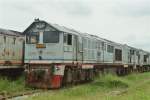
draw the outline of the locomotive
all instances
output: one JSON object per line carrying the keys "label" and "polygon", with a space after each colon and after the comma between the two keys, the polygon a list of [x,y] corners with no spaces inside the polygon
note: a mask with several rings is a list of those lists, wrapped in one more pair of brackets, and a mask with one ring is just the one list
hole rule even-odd
{"label": "locomotive", "polygon": [[24,55],[24,37],[21,32],[19,32],[11,30],[4,29],[0,28],[0,75],[5,75],[14,76],[14,75],[16,76],[20,74],[20,73],[24,71],[24,68],[22,66],[24,65],[23,61]]}
{"label": "locomotive", "polygon": [[150,70],[150,53],[141,49],[139,49],[123,44],[118,43],[101,38],[97,36],[86,33],[82,33],[72,29],[56,24],[49,23],[42,20],[36,19],[23,33],[25,36],[25,48],[24,61],[26,68],[27,73],[26,84],[33,87],[42,88],[59,88],[67,84],[74,84],[80,82],[88,81],[93,80],[95,74],[104,73],[115,73],[119,75],[124,75],[132,72],[133,71],[141,71],[141,72]]}

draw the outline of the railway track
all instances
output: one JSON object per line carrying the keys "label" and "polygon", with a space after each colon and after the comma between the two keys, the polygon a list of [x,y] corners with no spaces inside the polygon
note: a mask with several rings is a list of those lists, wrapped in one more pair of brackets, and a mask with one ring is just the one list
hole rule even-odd
{"label": "railway track", "polygon": [[[25,98],[31,95],[37,95],[46,90],[31,90],[33,91],[22,92],[15,94],[8,94],[5,92],[1,92],[0,95],[0,100],[18,100],[22,100],[22,98]],[[20,98],[21,99],[19,99],[19,98]]]}
{"label": "railway track", "polygon": [[[43,89],[45,90],[40,89],[42,90],[34,90],[26,91],[14,94],[10,94],[6,92],[0,92],[0,100],[24,100],[24,99],[29,97],[30,96],[35,96],[40,95],[40,93],[51,91],[51,89],[50,90],[45,89],[47,90]],[[66,87],[69,88],[74,87],[72,86],[76,86],[72,84],[65,86],[62,88],[60,89],[66,89]],[[56,89],[52,89],[53,90],[58,90]],[[84,83],[79,83],[82,84]]]}

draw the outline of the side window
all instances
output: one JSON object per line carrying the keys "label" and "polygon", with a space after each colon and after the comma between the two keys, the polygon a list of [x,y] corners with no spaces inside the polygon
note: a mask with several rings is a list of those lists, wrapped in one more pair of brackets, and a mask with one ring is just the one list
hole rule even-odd
{"label": "side window", "polygon": [[67,43],[68,45],[72,45],[72,35],[68,34],[68,39]]}
{"label": "side window", "polygon": [[103,41],[102,44],[102,50],[106,51],[106,45]]}
{"label": "side window", "polygon": [[72,45],[72,35],[68,34],[64,34],[64,43],[66,43],[68,45]]}
{"label": "side window", "polygon": [[113,53],[114,49],[114,47],[110,45],[107,45],[107,52],[112,53]]}
{"label": "side window", "polygon": [[88,47],[87,39],[85,38],[83,38],[83,42],[84,46],[83,44],[84,48],[86,48]]}
{"label": "side window", "polygon": [[134,50],[130,50],[130,54],[133,55],[134,55]]}
{"label": "side window", "polygon": [[97,52],[97,56],[101,56],[101,52]]}
{"label": "side window", "polygon": [[67,43],[67,34],[64,34],[64,43]]}
{"label": "side window", "polygon": [[90,40],[88,40],[88,49],[90,49]]}
{"label": "side window", "polygon": [[97,49],[100,50],[101,48],[101,42],[98,41],[96,44],[97,44]]}
{"label": "side window", "polygon": [[83,40],[82,42],[82,37],[78,37],[78,42],[79,40],[78,45],[78,50],[81,51],[82,51],[83,47],[82,49],[83,46],[82,45]]}
{"label": "side window", "polygon": [[6,36],[4,36],[4,43],[6,43]]}
{"label": "side window", "polygon": [[90,41],[90,49],[94,48],[93,47],[93,41]]}
{"label": "side window", "polygon": [[147,62],[148,55],[144,55],[144,62]]}
{"label": "side window", "polygon": [[0,36],[0,46],[3,44],[4,40],[3,41],[3,36]]}
{"label": "side window", "polygon": [[139,56],[140,55],[138,50],[137,52],[136,50],[136,55]]}
{"label": "side window", "polygon": [[122,50],[118,49],[115,49],[115,60],[118,61],[122,61]]}
{"label": "side window", "polygon": [[17,43],[16,42],[16,38],[13,38],[13,44]]}
{"label": "side window", "polygon": [[97,45],[96,47],[96,41],[94,41],[93,44],[93,49],[96,49]]}

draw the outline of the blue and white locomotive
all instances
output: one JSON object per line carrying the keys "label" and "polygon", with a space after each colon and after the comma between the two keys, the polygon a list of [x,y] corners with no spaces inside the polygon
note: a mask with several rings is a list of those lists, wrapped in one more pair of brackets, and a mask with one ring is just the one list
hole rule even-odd
{"label": "blue and white locomotive", "polygon": [[42,20],[37,19],[24,31],[25,39],[25,52],[24,61],[26,65],[27,71],[27,79],[26,81],[28,85],[41,88],[59,88],[64,84],[75,83],[88,80],[92,80],[95,74],[101,72],[105,73],[110,72],[116,73],[120,75],[124,74],[128,74],[134,70],[145,71],[149,70],[150,60],[150,53],[142,50],[131,47],[127,45],[124,45],[117,43],[95,36],[86,33],[82,33],[75,30],[62,26],[56,24],[52,24]]}

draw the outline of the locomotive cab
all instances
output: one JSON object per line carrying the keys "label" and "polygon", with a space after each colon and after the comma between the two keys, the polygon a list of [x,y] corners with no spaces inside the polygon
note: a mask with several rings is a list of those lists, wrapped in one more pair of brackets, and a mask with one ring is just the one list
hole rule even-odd
{"label": "locomotive cab", "polygon": [[63,45],[62,47],[63,40],[62,42],[63,33],[54,28],[43,21],[35,21],[25,32],[26,36],[25,53],[25,63],[35,62],[36,64],[36,61],[40,62],[48,60],[51,60],[53,62],[57,61],[57,60],[62,58],[63,56]]}
{"label": "locomotive cab", "polygon": [[60,31],[50,24],[47,23],[43,21],[37,20],[35,20],[24,32],[25,36],[26,34],[25,53],[25,58],[24,58],[27,68],[27,78],[26,83],[31,86],[42,88],[58,88],[61,86],[63,71],[64,71],[64,67],[59,65],[62,61],[64,55],[63,54],[63,32]]}

